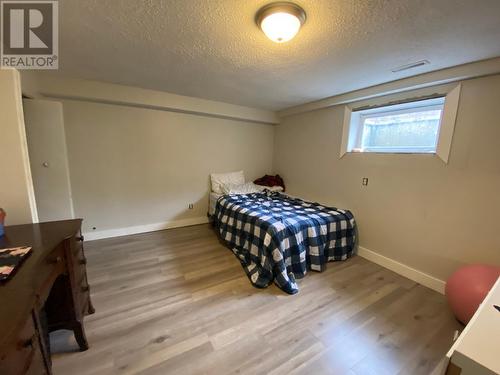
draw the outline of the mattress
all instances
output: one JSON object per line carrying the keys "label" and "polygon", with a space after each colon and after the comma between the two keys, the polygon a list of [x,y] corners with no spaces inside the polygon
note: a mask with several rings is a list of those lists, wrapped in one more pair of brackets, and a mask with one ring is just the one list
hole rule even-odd
{"label": "mattress", "polygon": [[213,216],[215,212],[216,203],[219,197],[223,195],[222,194],[214,193],[215,192],[210,192],[209,197],[208,216]]}

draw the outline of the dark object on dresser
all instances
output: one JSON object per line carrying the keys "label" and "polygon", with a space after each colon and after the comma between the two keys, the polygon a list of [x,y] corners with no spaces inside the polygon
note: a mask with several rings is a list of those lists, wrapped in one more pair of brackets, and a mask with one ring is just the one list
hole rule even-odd
{"label": "dark object on dresser", "polygon": [[32,246],[32,254],[9,281],[0,287],[0,375],[35,374],[52,374],[48,333],[60,329],[68,329],[73,331],[81,350],[89,349],[83,325],[83,316],[95,312],[90,299],[86,271],[86,261],[83,248],[83,238],[81,234],[81,219],[5,227],[5,237],[0,238],[0,248],[23,246]]}
{"label": "dark object on dresser", "polygon": [[31,253],[31,247],[17,247],[13,248],[0,248],[0,283],[4,283],[8,281],[15,273]]}

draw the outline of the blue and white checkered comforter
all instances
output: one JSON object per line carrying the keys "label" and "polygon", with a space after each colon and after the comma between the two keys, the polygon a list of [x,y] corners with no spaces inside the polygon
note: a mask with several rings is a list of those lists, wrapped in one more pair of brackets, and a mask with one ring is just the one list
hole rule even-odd
{"label": "blue and white checkered comforter", "polygon": [[327,261],[344,260],[352,255],[355,244],[355,221],[351,212],[308,202],[279,193],[267,192],[239,195],[224,195],[218,199],[214,216],[214,223],[221,237],[228,245],[239,259],[253,285],[257,287],[266,287],[273,281],[284,291],[290,294],[298,293],[296,278],[302,278],[309,268],[315,271],[324,271]]}

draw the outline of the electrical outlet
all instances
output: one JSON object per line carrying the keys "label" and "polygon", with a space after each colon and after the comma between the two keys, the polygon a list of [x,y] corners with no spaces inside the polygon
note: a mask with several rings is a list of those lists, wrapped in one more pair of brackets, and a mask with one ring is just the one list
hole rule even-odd
{"label": "electrical outlet", "polygon": [[368,184],[368,178],[364,177],[362,180],[362,184],[363,186],[367,186]]}
{"label": "electrical outlet", "polygon": [[194,204],[190,203],[188,206],[189,209],[193,209],[194,208]]}

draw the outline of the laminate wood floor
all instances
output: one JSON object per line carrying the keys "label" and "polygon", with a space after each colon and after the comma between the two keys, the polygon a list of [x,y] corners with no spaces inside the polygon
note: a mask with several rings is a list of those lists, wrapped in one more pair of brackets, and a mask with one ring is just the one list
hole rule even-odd
{"label": "laminate wood floor", "polygon": [[364,259],[356,256],[346,261],[330,263],[324,273],[311,272],[299,282],[300,292],[292,297],[273,286],[263,290],[252,287],[235,256],[219,242],[215,232],[208,224],[86,243],[89,282],[96,313],[85,318],[85,326],[90,346],[87,352],[78,352],[73,336],[62,330],[51,335],[54,375],[113,374],[320,374],[429,374],[436,366],[452,343],[454,331],[461,328],[450,313],[443,296]]}

